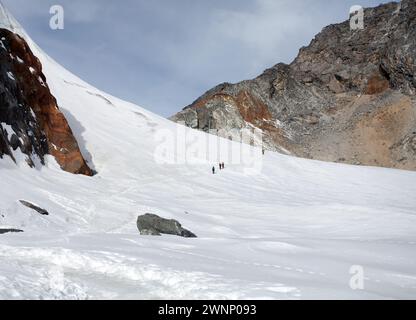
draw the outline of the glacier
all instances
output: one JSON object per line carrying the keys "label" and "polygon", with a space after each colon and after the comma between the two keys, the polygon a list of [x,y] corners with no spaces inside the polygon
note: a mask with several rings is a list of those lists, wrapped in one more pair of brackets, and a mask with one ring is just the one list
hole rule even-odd
{"label": "glacier", "polygon": [[[416,172],[369,167],[360,167],[301,159],[275,153],[264,154],[260,173],[248,175],[242,165],[226,163],[226,169],[215,175],[210,172],[214,159],[201,158],[196,164],[163,164],[155,160],[157,130],[168,130],[173,133],[182,130],[195,139],[218,139],[205,133],[185,128],[131,103],[123,101],[95,88],[69,72],[41,50],[5,8],[0,5],[0,26],[20,34],[30,45],[35,55],[40,59],[51,90],[74,132],[84,156],[98,173],[92,178],[63,172],[52,157],[48,157],[46,167],[29,168],[20,157],[17,164],[7,157],[0,161],[0,228],[18,228],[25,232],[0,235],[0,299],[410,299],[416,296]],[[197,239],[186,239],[170,236],[154,237],[140,236],[136,227],[136,218],[145,212],[179,220],[182,225],[198,235]],[[19,204],[20,199],[31,201],[49,210],[50,216],[42,216]],[[356,265],[363,270],[363,287],[358,289],[351,286]],[[180,148],[181,158],[188,151]]]}

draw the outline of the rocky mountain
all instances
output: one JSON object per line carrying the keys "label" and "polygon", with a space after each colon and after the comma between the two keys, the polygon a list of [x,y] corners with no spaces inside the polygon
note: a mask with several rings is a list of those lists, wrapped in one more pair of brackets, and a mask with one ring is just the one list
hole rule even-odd
{"label": "rocky mountain", "polygon": [[288,65],[280,63],[267,70],[257,78],[235,84],[225,83],[210,90],[170,119],[185,124],[190,127],[205,131],[214,129],[223,131],[219,135],[228,137],[230,131],[254,126],[263,130],[265,148],[302,157],[328,161],[416,170],[416,62],[416,0],[404,0],[400,3],[389,3],[365,10],[365,30],[351,30],[349,21],[325,27],[307,47],[302,48],[294,61]]}
{"label": "rocky mountain", "polygon": [[56,100],[49,90],[46,78],[42,71],[42,66],[38,58],[34,55],[26,41],[17,34],[1,27],[0,32],[0,158],[6,155],[16,161],[16,156],[23,154],[26,161],[30,166],[35,166],[36,161],[45,165],[45,155],[52,154],[63,170],[73,173],[91,176],[93,172],[88,166],[80,151],[78,144],[66,119],[58,107]]}

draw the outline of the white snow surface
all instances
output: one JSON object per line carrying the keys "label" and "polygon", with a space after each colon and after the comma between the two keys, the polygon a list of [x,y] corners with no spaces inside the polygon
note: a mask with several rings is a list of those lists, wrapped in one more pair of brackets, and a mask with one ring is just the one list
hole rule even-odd
{"label": "white snow surface", "polygon": [[[226,165],[226,169],[215,176],[210,173],[213,162],[203,161],[198,165],[174,165],[160,164],[155,160],[156,134],[159,130],[185,129],[148,111],[102,92],[82,81],[55,62],[38,48],[4,8],[0,6],[0,25],[23,35],[42,62],[49,85],[76,136],[85,157],[98,173],[93,178],[65,173],[50,156],[46,167],[31,169],[21,160],[17,165],[7,157],[0,161],[0,228],[21,228],[25,233],[11,233],[0,235],[0,299],[410,299],[416,296],[416,173],[369,167],[359,167],[300,159],[273,153],[265,153],[260,174],[247,175],[242,165]],[[135,224],[138,214],[150,213],[179,220],[183,226],[199,236],[195,240],[171,236],[153,237],[139,235]],[[350,287],[351,266],[362,266],[364,273],[364,289],[354,290]],[[50,216],[42,216],[20,204],[20,199],[35,203],[49,211]],[[187,134],[195,138],[208,139],[207,134],[186,129]],[[178,156],[183,158],[187,148],[180,150]]]}

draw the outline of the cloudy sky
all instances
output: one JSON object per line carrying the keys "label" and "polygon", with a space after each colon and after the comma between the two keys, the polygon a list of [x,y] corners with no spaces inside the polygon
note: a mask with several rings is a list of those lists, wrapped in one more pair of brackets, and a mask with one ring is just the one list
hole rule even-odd
{"label": "cloudy sky", "polygon": [[[107,0],[1,0],[38,44],[51,56],[82,79],[109,93],[133,102],[163,116],[170,116],[192,102],[210,88],[222,82],[236,82],[254,77],[278,62],[291,62],[301,46],[307,45],[316,33],[328,24],[347,20],[351,5],[374,6],[387,1],[377,0],[345,0],[339,1],[317,0]],[[50,15],[49,8],[57,3],[65,8],[65,30],[51,30],[49,26]]]}

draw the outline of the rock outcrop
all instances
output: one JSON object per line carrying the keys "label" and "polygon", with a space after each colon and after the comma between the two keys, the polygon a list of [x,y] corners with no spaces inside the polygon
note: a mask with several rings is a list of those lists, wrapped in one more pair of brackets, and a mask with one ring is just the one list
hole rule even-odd
{"label": "rock outcrop", "polygon": [[42,72],[42,66],[40,62],[33,54],[25,40],[18,35],[6,29],[0,29],[0,157],[7,155],[15,160],[14,152],[18,149],[27,156],[26,160],[30,166],[34,166],[37,157],[43,165],[45,155],[52,154],[63,170],[73,173],[91,176],[93,172],[88,166],[81,153],[76,140],[64,116],[58,107],[56,100],[50,92],[45,75]]}
{"label": "rock outcrop", "polygon": [[189,231],[183,228],[179,222],[175,220],[171,220],[165,219],[153,214],[144,214],[146,215],[139,216],[137,222],[137,226],[139,230],[141,235],[148,235],[159,236],[162,234],[174,235],[187,238],[194,238],[197,236]]}
{"label": "rock outcrop", "polygon": [[42,215],[49,215],[49,212],[46,210],[42,208],[27,201],[23,200],[19,200],[20,203],[28,208],[33,210]]}
{"label": "rock outcrop", "polygon": [[16,229],[1,229],[0,227],[0,236],[1,234],[12,233],[22,233],[23,231],[24,230]]}
{"label": "rock outcrop", "polygon": [[351,30],[349,21],[327,27],[313,39],[309,46],[302,48],[296,58],[290,65],[278,64],[267,70],[255,79],[234,84],[222,84],[209,91],[171,119],[193,128],[206,131],[216,129],[225,132],[255,126],[263,131],[263,142],[266,149],[319,160],[416,170],[416,62],[416,0],[404,0],[400,3],[389,3],[373,8],[365,9],[365,30]]}

